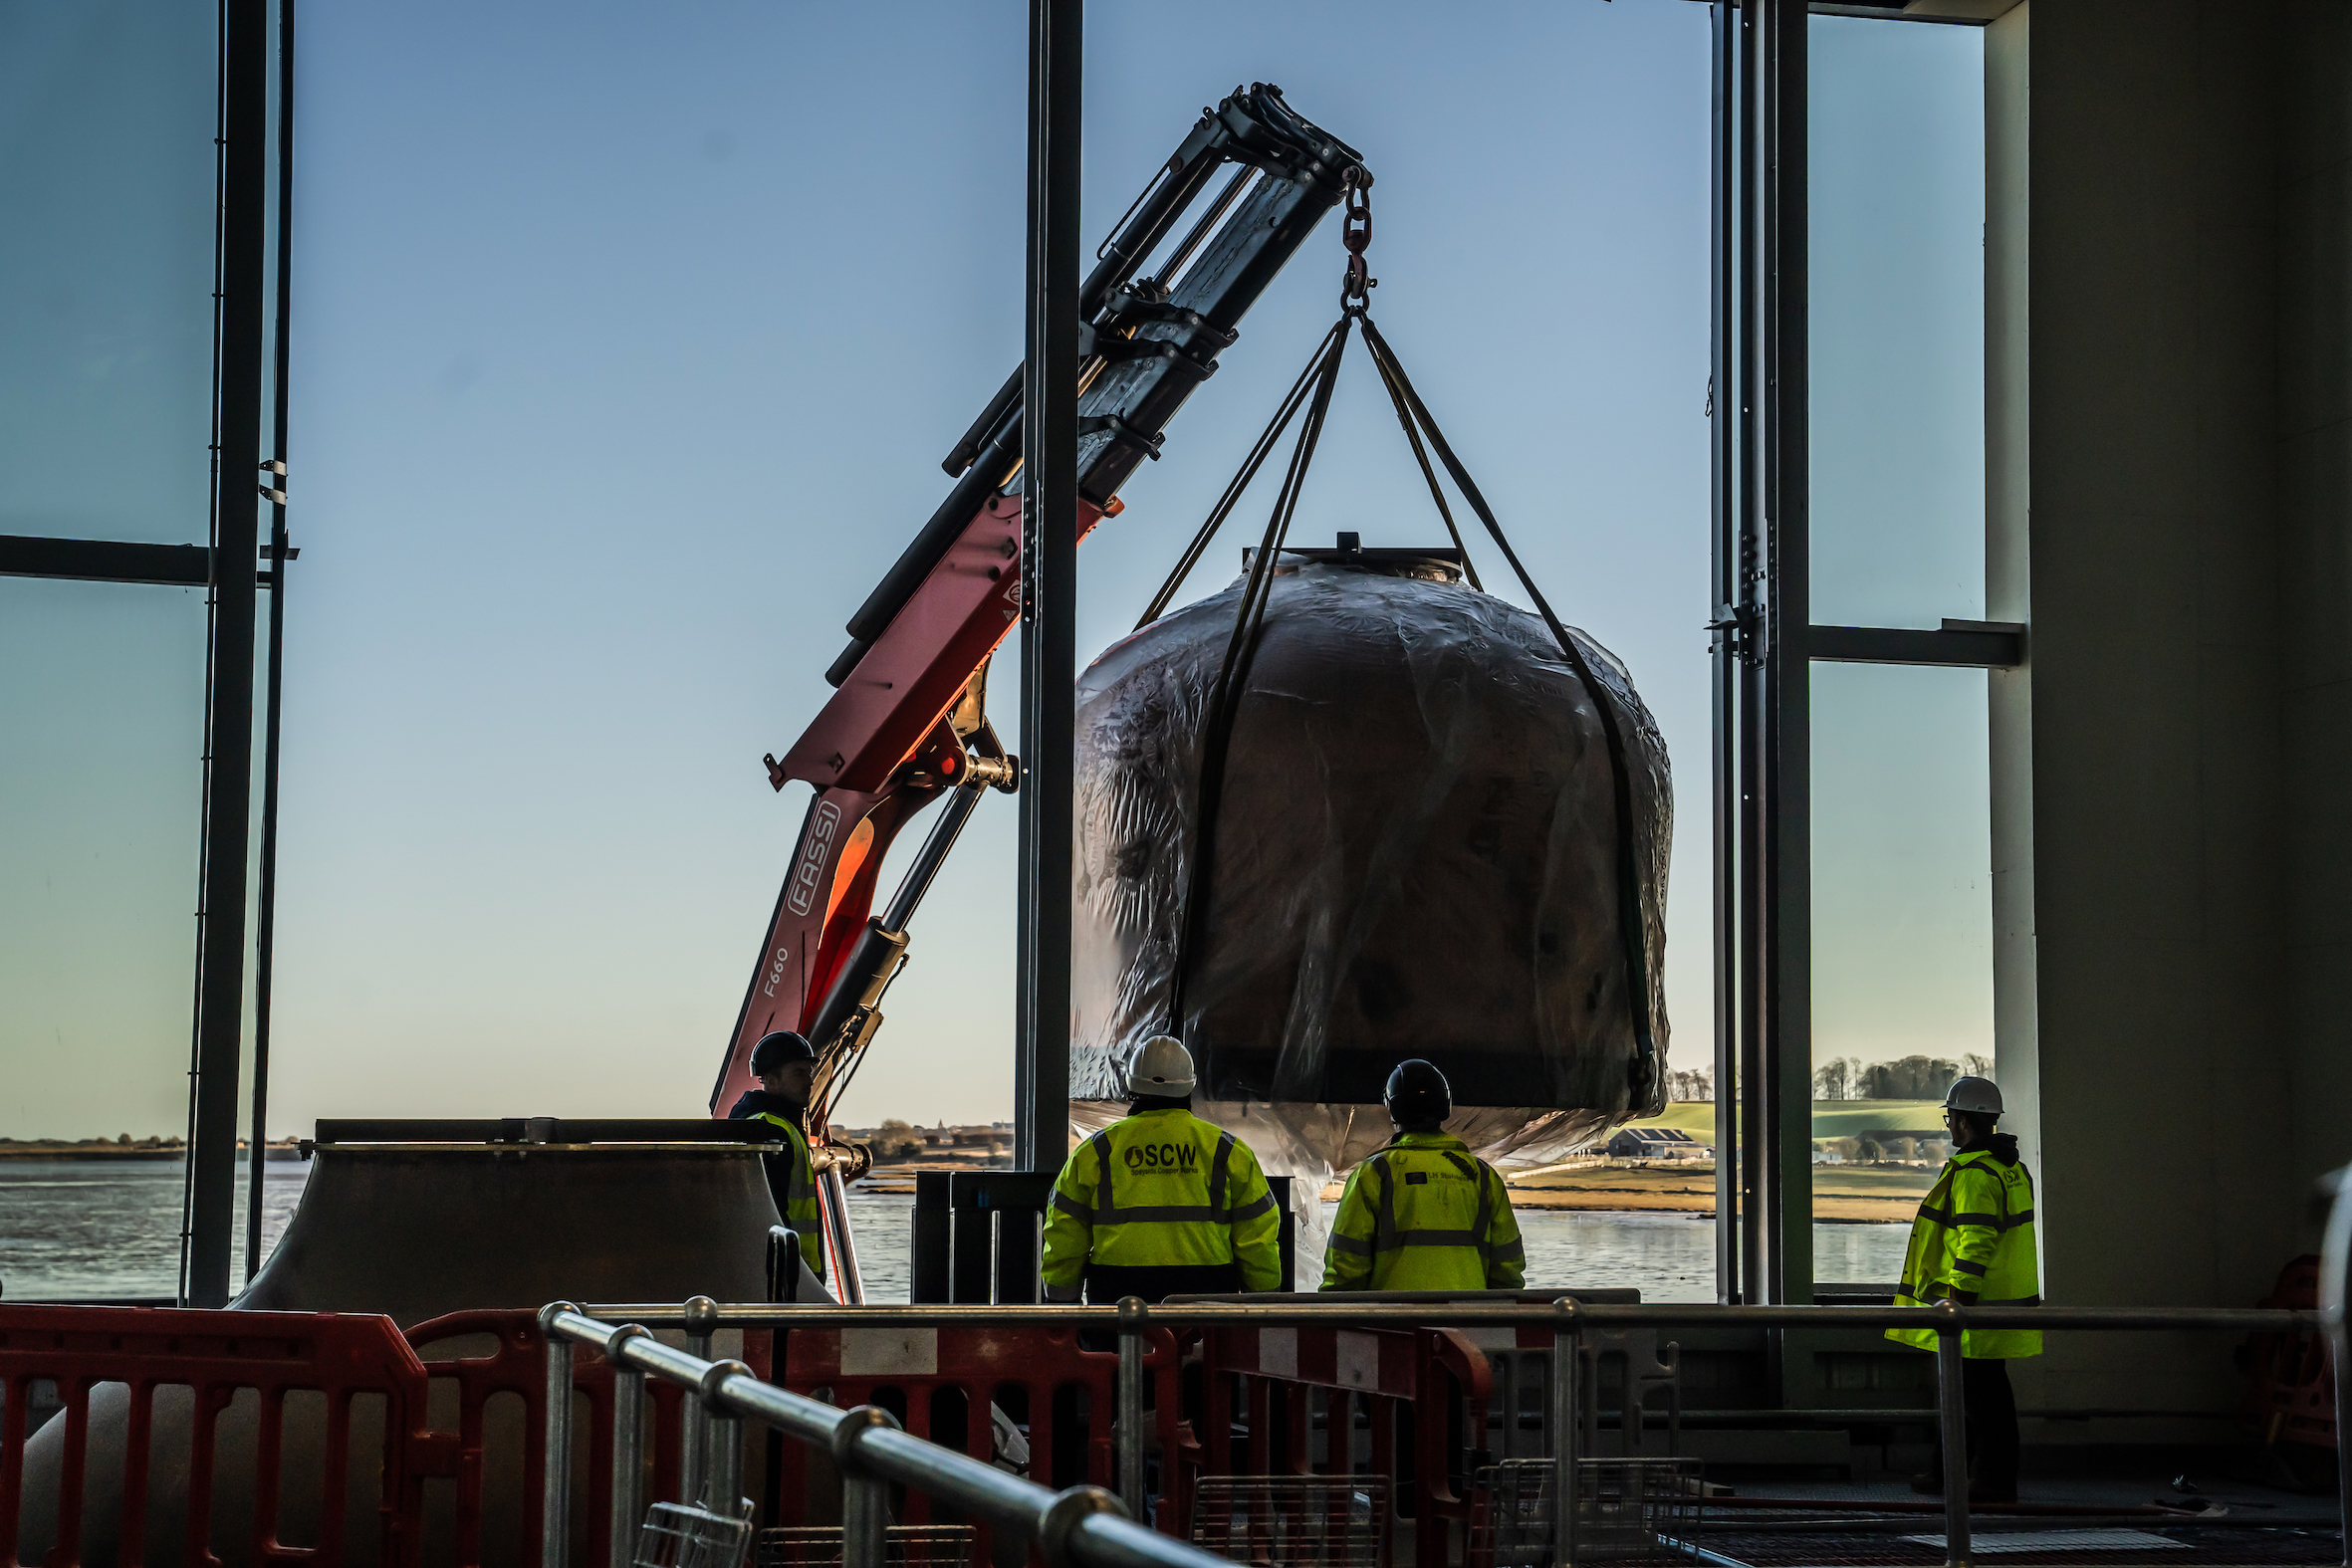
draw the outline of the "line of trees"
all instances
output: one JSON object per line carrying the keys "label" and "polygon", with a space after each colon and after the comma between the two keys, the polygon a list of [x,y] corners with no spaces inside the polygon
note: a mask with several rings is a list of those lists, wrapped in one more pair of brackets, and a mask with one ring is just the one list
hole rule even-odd
{"label": "line of trees", "polygon": [[1921,1159],[1941,1159],[1949,1152],[1949,1146],[1943,1139],[1881,1132],[1875,1135],[1867,1134],[1852,1137],[1823,1140],[1818,1146],[1836,1154],[1849,1164],[1877,1164],[1889,1161],[1908,1162]]}
{"label": "line of trees", "polygon": [[1674,1101],[1712,1101],[1714,1097],[1714,1078],[1711,1070],[1702,1068],[1685,1070],[1670,1069],[1666,1075],[1669,1100]]}
{"label": "line of trees", "polygon": [[1957,1060],[1913,1054],[1896,1060],[1866,1063],[1857,1057],[1832,1057],[1816,1066],[1813,1076],[1814,1099],[1830,1101],[1861,1100],[1941,1100],[1954,1079],[1962,1075],[1993,1076],[1992,1057],[1977,1053],[1966,1053]]}
{"label": "line of trees", "polygon": [[[1858,1057],[1832,1057],[1818,1064],[1813,1073],[1813,1098],[1826,1101],[1869,1100],[1942,1100],[1954,1078],[1965,1075],[1993,1077],[1993,1059],[1987,1054],[1965,1053],[1957,1060],[1916,1054],[1893,1060],[1866,1063]],[[1671,1069],[1665,1074],[1670,1101],[1713,1101],[1716,1087],[1710,1068]]]}

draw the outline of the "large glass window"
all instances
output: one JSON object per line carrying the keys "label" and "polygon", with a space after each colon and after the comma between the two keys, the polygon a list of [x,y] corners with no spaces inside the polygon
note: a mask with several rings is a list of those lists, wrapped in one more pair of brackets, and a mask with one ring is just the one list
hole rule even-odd
{"label": "large glass window", "polygon": [[[0,1162],[0,1212],[10,1217],[1,1285],[10,1297],[169,1295],[177,1277],[204,778],[207,593],[200,587],[0,577],[0,1136],[19,1141]],[[210,533],[219,52],[216,8],[138,0],[0,6],[0,207],[9,217],[0,245],[0,535],[204,546]]]}
{"label": "large glass window", "polygon": [[[1983,258],[1983,34],[1975,29],[1816,17],[1811,24],[1811,619],[1814,624],[1924,629],[1984,615]],[[1957,1071],[1988,1066],[1993,1052],[1987,677],[1981,669],[1819,662],[1811,665],[1813,1196],[1817,1221],[1906,1221],[1947,1150],[1936,1102]],[[1899,1244],[1871,1246],[1858,1234],[1852,1245],[1816,1247],[1817,1281],[1884,1283],[1900,1264]]]}
{"label": "large glass window", "polygon": [[[170,1133],[182,1128],[197,894],[206,616],[202,589],[0,578],[0,1051],[11,1092],[0,1100],[0,1135],[82,1137]],[[70,1105],[76,1125],[56,1119]]]}
{"label": "large glass window", "polygon": [[0,8],[0,209],[8,214],[6,243],[0,243],[0,534],[199,544],[206,538],[212,388],[217,48],[215,8],[146,0],[78,0],[73,4],[15,4]]}
{"label": "large glass window", "polygon": [[1986,675],[1981,670],[1819,663],[1813,665],[1813,1010],[1815,1213],[1821,1220],[1905,1220],[1946,1150],[1937,1102],[1953,1074],[1985,1068],[1993,1052],[1991,866]]}
{"label": "large glass window", "polygon": [[1811,619],[1818,624],[1935,628],[1943,617],[1980,618],[1984,602],[1983,33],[1979,29],[1817,16],[1810,24]]}

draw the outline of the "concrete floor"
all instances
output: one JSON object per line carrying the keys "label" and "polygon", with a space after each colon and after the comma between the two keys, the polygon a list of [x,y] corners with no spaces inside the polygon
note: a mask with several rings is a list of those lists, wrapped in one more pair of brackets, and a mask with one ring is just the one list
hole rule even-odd
{"label": "concrete floor", "polygon": [[[2030,1475],[2020,1489],[2024,1503],[2099,1510],[2093,1513],[2018,1515],[1972,1511],[1973,1556],[1999,1564],[2166,1562],[2184,1568],[2217,1564],[2334,1564],[2343,1560],[2336,1498],[2194,1474],[2202,1497],[2220,1511],[2195,1518],[2140,1513],[2155,1502],[2192,1505],[2172,1484],[2180,1461],[2152,1458],[2143,1470],[2122,1464],[2093,1474]],[[1765,1481],[1735,1485],[1736,1501],[1716,1501],[1704,1513],[1698,1539],[1707,1550],[1758,1568],[1800,1568],[1804,1565],[1934,1564],[1946,1561],[1941,1511],[1909,1511],[1939,1499],[1919,1497],[1899,1478],[1869,1482]],[[1736,1504],[1785,1498],[1797,1506],[1769,1509]],[[1847,1504],[1835,1512],[1802,1506],[1814,1502]],[[1896,1505],[1884,1512],[1854,1505]]]}
{"label": "concrete floor", "polygon": [[[2114,1473],[2052,1475],[2034,1472],[2029,1460],[2019,1499],[2025,1503],[2120,1509],[2142,1509],[2160,1501],[2176,1507],[2195,1507],[2194,1501],[2171,1485],[2180,1472],[2177,1458],[2151,1460],[2145,1469]],[[2334,1495],[2311,1494],[2192,1472],[2198,1494],[2229,1510],[2231,1517],[2256,1516],[2263,1522],[2335,1528],[2340,1520]],[[1772,1480],[1733,1483],[1736,1496],[1751,1498],[1773,1497],[1940,1505],[1940,1499],[1916,1495],[1901,1479],[1865,1482]]]}

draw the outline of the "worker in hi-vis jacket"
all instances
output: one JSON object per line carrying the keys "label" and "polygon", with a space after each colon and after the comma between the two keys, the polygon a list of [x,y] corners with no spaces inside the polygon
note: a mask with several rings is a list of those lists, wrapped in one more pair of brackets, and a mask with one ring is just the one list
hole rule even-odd
{"label": "worker in hi-vis jacket", "polygon": [[1449,1290],[1518,1289],[1525,1281],[1524,1247],[1510,1199],[1499,1174],[1441,1128],[1451,1109],[1450,1085],[1435,1064],[1414,1058],[1397,1065],[1386,1084],[1383,1101],[1396,1132],[1393,1140],[1351,1173],[1340,1201],[1326,1254],[1321,1290]]}
{"label": "worker in hi-vis jacket", "polygon": [[[1894,1304],[1908,1306],[1952,1300],[1964,1306],[2039,1306],[2032,1178],[2018,1157],[2016,1137],[1995,1131],[2003,1103],[1996,1083],[1971,1074],[1954,1080],[1943,1107],[1955,1151],[1921,1205],[1911,1232]],[[1963,1334],[1963,1404],[1974,1474],[1968,1488],[1971,1501],[2015,1501],[2020,1440],[2014,1396],[2005,1368],[2006,1360],[2038,1355],[2042,1348],[2039,1330],[1968,1328]],[[1938,1335],[1924,1329],[1888,1329],[1888,1339],[1934,1351]],[[1944,1490],[1941,1450],[1935,1468],[1912,1478],[1913,1490],[1935,1495]]]}
{"label": "worker in hi-vis jacket", "polygon": [[797,1032],[777,1031],[764,1035],[753,1048],[750,1066],[761,1087],[745,1091],[728,1115],[732,1119],[757,1119],[783,1130],[786,1151],[762,1157],[768,1183],[782,1222],[797,1233],[803,1257],[821,1284],[826,1274],[818,1196],[805,1124],[817,1056],[810,1042]]}
{"label": "worker in hi-vis jacket", "polygon": [[1190,1054],[1177,1039],[1162,1034],[1145,1043],[1129,1075],[1135,1095],[1128,1115],[1087,1139],[1071,1154],[1055,1183],[1044,1234],[1043,1283],[1048,1302],[1075,1302],[1081,1295],[1099,1305],[1133,1295],[1155,1304],[1170,1294],[1273,1290],[1281,1284],[1280,1214],[1254,1153],[1231,1134],[1194,1116],[1190,1109],[1196,1074]]}

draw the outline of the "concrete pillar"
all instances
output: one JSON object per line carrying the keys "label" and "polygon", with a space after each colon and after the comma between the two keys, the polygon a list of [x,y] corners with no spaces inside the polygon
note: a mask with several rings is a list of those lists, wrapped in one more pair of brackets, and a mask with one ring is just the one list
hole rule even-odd
{"label": "concrete pillar", "polygon": [[[2030,191],[2030,0],[1992,24],[1987,33],[1986,414],[1988,542],[1986,615],[1993,620],[2031,623],[2028,199]],[[2041,1171],[2033,838],[2031,663],[2025,669],[1989,671],[1993,938],[1996,976],[1996,1074],[2008,1109],[2001,1125],[2019,1138],[2021,1155],[2035,1172]]]}
{"label": "concrete pillar", "polygon": [[[2352,35],[2345,6],[2309,0],[2042,0],[1996,21],[1988,35],[1988,614],[2030,624],[2028,667],[1992,676],[1998,1063],[2039,1183],[2046,1295],[2078,1304],[2249,1304],[2305,1241],[2305,1178],[2352,1153],[2352,1054],[2345,1051],[2352,975],[2352,840],[2346,784],[2352,754]],[[2026,1407],[2228,1408],[2227,1346],[2063,1342],[2022,1381]],[[2163,1435],[2145,1422],[2080,1435],[2139,1440]]]}
{"label": "concrete pillar", "polygon": [[2292,1087],[2293,1179],[2303,1192],[2323,1172],[2352,1160],[2352,8],[2337,0],[2290,0],[2282,14],[2281,141],[2276,173],[2279,264],[2278,419],[2281,824],[2286,853],[2284,1026]]}

